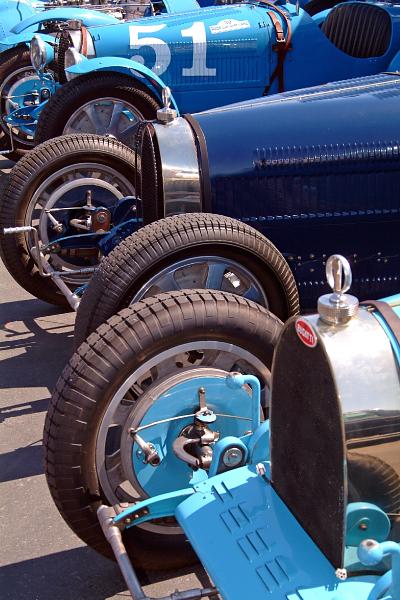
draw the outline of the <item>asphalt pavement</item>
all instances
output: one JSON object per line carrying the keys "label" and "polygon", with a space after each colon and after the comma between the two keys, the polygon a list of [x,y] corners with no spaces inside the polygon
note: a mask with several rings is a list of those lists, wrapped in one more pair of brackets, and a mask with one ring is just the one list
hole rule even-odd
{"label": "asphalt pavement", "polygon": [[[43,471],[42,448],[42,435],[44,420],[51,392],[63,367],[72,353],[74,313],[64,312],[31,296],[16,284],[6,270],[0,260],[0,600],[119,600],[131,598],[116,565],[84,545],[72,532],[61,518],[49,494]],[[146,573],[142,576],[148,596],[160,597],[177,590],[211,585],[200,568],[178,573]],[[13,163],[0,158],[0,194]]]}

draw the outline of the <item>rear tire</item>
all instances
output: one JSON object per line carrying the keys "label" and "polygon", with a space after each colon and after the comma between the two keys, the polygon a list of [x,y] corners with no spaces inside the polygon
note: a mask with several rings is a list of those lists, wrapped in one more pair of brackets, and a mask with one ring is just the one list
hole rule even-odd
{"label": "rear tire", "polygon": [[[115,140],[92,135],[72,135],[49,141],[35,149],[27,155],[12,169],[0,208],[0,232],[6,227],[14,227],[32,224],[26,215],[35,193],[44,180],[67,166],[84,161],[112,166],[117,171],[125,174],[132,187],[135,187],[134,152]],[[0,255],[7,269],[15,280],[27,291],[40,299],[55,305],[69,307],[68,302],[51,280],[40,275],[30,250],[32,242],[26,233],[16,235],[0,235]]]}
{"label": "rear tire", "polygon": [[[40,115],[35,134],[35,144],[39,144],[47,140],[63,135],[68,121],[78,109],[87,103],[111,96],[121,101],[134,105],[145,120],[155,118],[159,104],[155,98],[151,96],[145,87],[131,77],[124,75],[106,72],[96,72],[87,74],[72,80],[61,86],[46,104]],[[87,133],[103,134],[107,132],[88,129]],[[85,130],[77,133],[86,133]]]}
{"label": "rear tire", "polygon": [[[56,386],[45,422],[44,437],[46,477],[52,497],[65,521],[82,540],[104,555],[110,556],[111,552],[97,519],[96,510],[101,503],[111,504],[101,486],[96,459],[103,416],[113,403],[122,383],[127,381],[137,389],[131,376],[146,364],[153,364],[169,350],[181,352],[182,344],[188,349],[191,343],[208,345],[213,356],[217,347],[227,347],[225,355],[233,357],[239,348],[243,357],[250,356],[250,364],[263,384],[268,384],[273,354],[282,326],[281,322],[262,307],[237,296],[212,291],[186,290],[148,298],[117,314],[96,330],[71,358]],[[134,566],[145,569],[172,569],[195,563],[196,558],[183,533],[152,531],[134,527],[123,532],[124,542]],[[186,368],[182,363],[176,363],[175,375]],[[225,371],[237,370],[236,363],[232,369],[225,361]],[[142,390],[137,393],[135,403],[141,402]],[[200,372],[203,365],[189,362]],[[144,388],[145,393],[152,389],[152,382]],[[158,382],[157,372],[152,381]],[[204,366],[211,363],[204,360]]]}
{"label": "rear tire", "polygon": [[[153,295],[159,291],[170,291],[171,288],[159,290],[150,289],[139,292],[157,273],[182,260],[199,256],[220,257],[244,268],[252,275],[266,296],[268,303],[264,303],[271,312],[284,321],[299,310],[299,302],[296,284],[292,273],[284,258],[271,242],[261,234],[249,226],[229,217],[202,213],[189,213],[184,215],[169,217],[148,225],[124,240],[107,256],[101,262],[82,298],[78,311],[75,328],[75,344],[78,345],[103,322],[133,301],[138,301],[147,295]],[[185,280],[184,287],[201,287],[202,283]],[[231,286],[224,291],[234,292],[235,288]]]}

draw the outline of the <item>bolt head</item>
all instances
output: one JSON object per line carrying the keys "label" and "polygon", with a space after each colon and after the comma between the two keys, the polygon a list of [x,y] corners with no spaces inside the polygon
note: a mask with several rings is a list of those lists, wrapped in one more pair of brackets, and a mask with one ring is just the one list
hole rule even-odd
{"label": "bolt head", "polygon": [[256,471],[259,476],[265,476],[266,474],[266,469],[264,464],[262,463],[258,463],[256,466]]}
{"label": "bolt head", "polygon": [[236,447],[232,447],[225,452],[223,456],[223,461],[224,465],[230,468],[234,468],[241,464],[243,457],[243,449]]}

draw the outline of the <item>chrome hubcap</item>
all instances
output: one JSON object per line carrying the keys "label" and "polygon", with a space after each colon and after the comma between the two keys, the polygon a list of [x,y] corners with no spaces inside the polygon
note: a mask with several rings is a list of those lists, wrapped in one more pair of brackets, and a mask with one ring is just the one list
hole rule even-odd
{"label": "chrome hubcap", "polygon": [[241,296],[254,301],[263,306],[268,308],[268,299],[261,284],[252,272],[242,265],[232,260],[216,256],[201,256],[175,262],[159,272],[141,287],[129,302],[134,303],[145,297],[154,295],[163,292],[185,289],[211,289],[234,293]]}
{"label": "chrome hubcap", "polygon": [[92,101],[87,103],[77,109],[68,120],[63,131],[64,134],[75,133],[92,133],[100,135],[107,135],[112,136],[117,139],[121,139],[126,132],[143,120],[143,115],[131,104],[111,97],[107,97]]}

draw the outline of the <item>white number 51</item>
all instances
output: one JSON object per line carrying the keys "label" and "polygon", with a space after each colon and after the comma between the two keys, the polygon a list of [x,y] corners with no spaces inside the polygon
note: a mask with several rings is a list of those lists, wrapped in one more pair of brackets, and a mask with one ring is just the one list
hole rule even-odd
{"label": "white number 51", "polygon": [[[133,25],[129,26],[130,41],[130,48],[137,50],[144,46],[148,46],[152,48],[155,53],[156,60],[152,69],[155,74],[160,75],[166,71],[171,61],[171,53],[167,43],[160,39],[155,37],[143,37],[139,38],[139,34],[154,33],[160,31],[166,27],[166,24],[158,25]],[[183,68],[182,72],[182,76],[210,76],[212,77],[216,75],[216,68],[207,68],[206,63],[207,44],[205,26],[203,22],[195,22],[191,27],[181,31],[182,37],[191,37],[193,41],[193,62],[191,68]],[[139,55],[134,55],[130,59],[143,64],[144,62],[143,58]]]}

